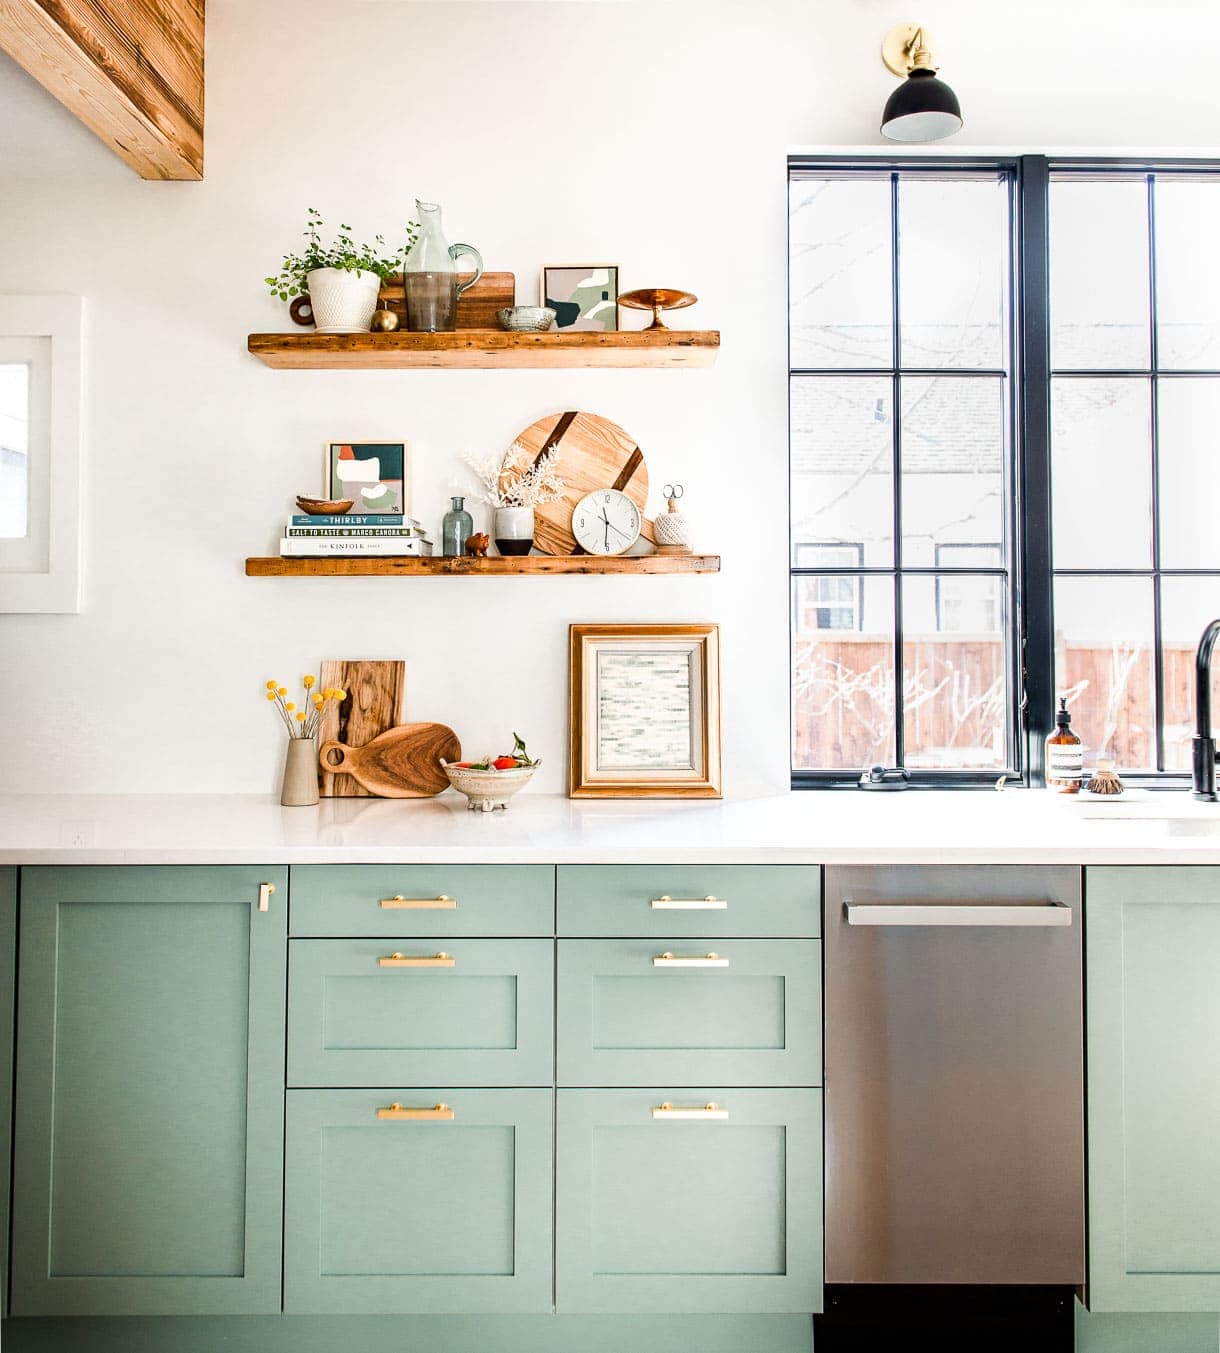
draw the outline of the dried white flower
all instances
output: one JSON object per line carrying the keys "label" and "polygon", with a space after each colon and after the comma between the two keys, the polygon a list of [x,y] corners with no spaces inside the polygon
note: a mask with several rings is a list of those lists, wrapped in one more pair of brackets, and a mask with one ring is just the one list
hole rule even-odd
{"label": "dried white flower", "polygon": [[494,453],[481,458],[468,455],[462,458],[477,483],[476,495],[492,507],[536,507],[561,498],[565,482],[557,472],[558,446],[553,444],[535,458],[520,442],[514,442],[502,459],[497,459]]}

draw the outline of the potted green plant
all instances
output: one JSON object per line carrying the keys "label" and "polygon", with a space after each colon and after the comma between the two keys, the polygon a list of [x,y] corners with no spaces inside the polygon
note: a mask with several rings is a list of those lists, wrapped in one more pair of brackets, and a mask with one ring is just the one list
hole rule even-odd
{"label": "potted green plant", "polygon": [[418,233],[418,226],[410,222],[406,227],[403,245],[392,255],[380,233],[371,244],[356,245],[349,225],[341,224],[333,244],[322,241],[323,220],[317,210],[309,208],[303,253],[286,253],[277,274],[264,278],[273,295],[286,302],[307,295],[318,333],[368,332],[381,286],[393,274],[401,271],[406,256]]}

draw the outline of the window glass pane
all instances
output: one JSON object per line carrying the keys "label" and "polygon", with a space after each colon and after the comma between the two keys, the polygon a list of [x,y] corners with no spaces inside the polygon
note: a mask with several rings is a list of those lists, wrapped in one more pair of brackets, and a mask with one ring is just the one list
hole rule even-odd
{"label": "window glass pane", "polygon": [[902,490],[903,566],[908,567],[933,567],[937,546],[946,542],[993,544],[1004,540],[1005,429],[1004,384],[1003,379],[942,377],[902,378]]}
{"label": "window glass pane", "polygon": [[799,565],[798,553],[806,543],[851,541],[863,544],[864,554],[854,565],[885,566],[892,562],[893,516],[893,474],[892,381],[887,377],[796,377],[791,380],[790,419],[792,491],[791,499],[793,563]]}
{"label": "window glass pane", "polygon": [[1220,237],[1220,182],[1211,176],[1186,180],[1158,178],[1154,189],[1156,217],[1158,364],[1166,368],[1220,368],[1220,261],[1215,244]]}
{"label": "window glass pane", "polygon": [[1104,369],[1147,368],[1149,361],[1149,295],[1147,185],[1142,179],[1107,182],[1072,180],[1053,180],[1050,189],[1051,366],[1062,369]]}
{"label": "window glass pane", "polygon": [[1053,555],[1056,568],[1148,568],[1152,559],[1152,479],[1150,385],[1146,378],[1069,379],[1052,382],[1052,479]]}
{"label": "window glass pane", "polygon": [[833,575],[793,579],[793,685],[794,769],[859,769],[874,763],[895,764],[895,689],[893,579]]}
{"label": "window glass pane", "polygon": [[903,660],[905,761],[908,767],[936,769],[1003,769],[1009,765],[1005,636],[1004,580],[997,577],[959,575],[903,578]]}
{"label": "window glass pane", "polygon": [[795,367],[889,367],[892,363],[892,271],[891,186],[887,175],[874,178],[793,180],[789,185],[790,249],[789,297],[791,366]]}
{"label": "window glass pane", "polygon": [[1220,426],[1220,378],[1162,378],[1158,387],[1161,559],[1164,567],[1220,567],[1220,458],[1217,454],[1217,437]]}
{"label": "window glass pane", "polygon": [[0,363],[0,539],[23,539],[28,535],[29,491],[29,366],[24,363]]}
{"label": "window glass pane", "polygon": [[904,367],[999,368],[1005,364],[1005,302],[1009,271],[1008,189],[1001,178],[951,180],[904,177],[899,186],[899,258],[901,360]]}
{"label": "window glass pane", "polygon": [[[1207,624],[1220,616],[1220,577],[1185,578],[1176,577],[1162,579],[1161,611],[1164,683],[1165,725],[1164,740],[1166,770],[1189,770],[1191,766],[1191,740],[1195,731],[1195,656],[1198,642]],[[1213,720],[1220,714],[1220,662],[1215,662],[1212,674],[1212,700]]]}
{"label": "window glass pane", "polygon": [[1068,699],[1074,729],[1085,744],[1086,766],[1092,766],[1100,754],[1113,756],[1121,769],[1155,769],[1155,709],[1152,584],[1151,579],[1119,577],[1057,578],[1054,593],[1055,617],[1056,691]]}

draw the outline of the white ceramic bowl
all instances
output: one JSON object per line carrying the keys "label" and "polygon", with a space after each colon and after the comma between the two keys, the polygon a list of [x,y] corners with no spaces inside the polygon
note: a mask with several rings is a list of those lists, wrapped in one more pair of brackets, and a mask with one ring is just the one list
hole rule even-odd
{"label": "white ceramic bowl", "polygon": [[531,765],[508,770],[478,770],[458,767],[455,763],[440,762],[452,786],[468,797],[468,809],[489,812],[499,808],[506,809],[508,800],[529,782],[541,762],[540,758]]}
{"label": "white ceramic bowl", "polygon": [[512,332],[544,332],[550,329],[556,318],[555,309],[543,306],[516,306],[503,308],[498,311],[498,319],[503,329]]}

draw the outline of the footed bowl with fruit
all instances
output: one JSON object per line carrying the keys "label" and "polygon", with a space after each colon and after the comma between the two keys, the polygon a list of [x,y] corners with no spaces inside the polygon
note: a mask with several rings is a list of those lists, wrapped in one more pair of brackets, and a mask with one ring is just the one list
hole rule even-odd
{"label": "footed bowl with fruit", "polygon": [[520,737],[514,733],[514,752],[478,761],[452,763],[441,760],[440,764],[453,787],[467,797],[469,810],[486,812],[507,808],[508,800],[529,782],[541,762],[541,758],[531,760]]}

